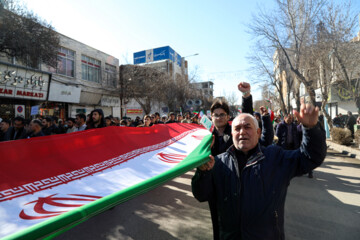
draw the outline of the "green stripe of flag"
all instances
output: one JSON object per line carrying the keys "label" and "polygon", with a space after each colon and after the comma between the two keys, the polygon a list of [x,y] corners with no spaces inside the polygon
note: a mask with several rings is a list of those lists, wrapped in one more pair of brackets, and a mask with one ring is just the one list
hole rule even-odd
{"label": "green stripe of flag", "polygon": [[211,153],[210,146],[212,139],[212,135],[210,134],[205,136],[199,145],[181,162],[169,170],[123,190],[104,197],[100,199],[50,219],[3,238],[3,240],[8,240],[25,239],[29,240],[36,239],[51,239],[70,229],[92,217],[109,209],[119,204],[129,200],[154,188],[174,178],[179,176],[200,165],[208,161],[208,157]]}

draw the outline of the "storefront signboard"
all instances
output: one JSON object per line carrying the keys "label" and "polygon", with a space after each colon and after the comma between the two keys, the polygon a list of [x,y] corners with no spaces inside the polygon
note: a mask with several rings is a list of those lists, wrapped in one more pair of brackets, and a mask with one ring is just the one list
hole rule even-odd
{"label": "storefront signboard", "polygon": [[48,87],[50,76],[50,74],[43,72],[32,70],[27,69],[20,66],[8,65],[0,63],[0,97],[17,98],[21,99],[42,100],[46,100],[48,91]]}
{"label": "storefront signboard", "polygon": [[81,88],[80,87],[72,86],[67,86],[63,84],[55,83],[53,80],[50,85],[49,100],[50,101],[60,102],[75,103],[79,103],[80,101]]}
{"label": "storefront signboard", "polygon": [[128,114],[142,114],[143,112],[143,110],[141,109],[127,109],[126,112]]}
{"label": "storefront signboard", "polygon": [[119,107],[120,105],[120,99],[119,97],[109,96],[103,95],[101,99],[101,106],[115,107]]}

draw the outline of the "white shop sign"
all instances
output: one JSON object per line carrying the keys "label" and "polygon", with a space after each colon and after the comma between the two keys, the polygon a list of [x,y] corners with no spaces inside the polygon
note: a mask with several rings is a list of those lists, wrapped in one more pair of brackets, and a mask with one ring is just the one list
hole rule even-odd
{"label": "white shop sign", "polygon": [[114,107],[120,106],[120,99],[119,97],[107,96],[102,96],[101,101],[101,106],[105,106]]}
{"label": "white shop sign", "polygon": [[25,99],[42,100],[46,100],[47,94],[47,90],[49,82],[50,74],[45,73],[14,66],[9,66],[0,63],[0,96],[5,97]]}
{"label": "white shop sign", "polygon": [[61,84],[53,82],[50,85],[49,97],[49,101],[67,102],[70,103],[79,103],[80,101],[81,88],[80,87],[72,86],[68,86]]}

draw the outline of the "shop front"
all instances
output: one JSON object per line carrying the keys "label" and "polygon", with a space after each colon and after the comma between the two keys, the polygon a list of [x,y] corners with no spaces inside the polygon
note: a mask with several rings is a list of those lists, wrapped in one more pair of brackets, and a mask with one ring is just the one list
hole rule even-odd
{"label": "shop front", "polygon": [[46,115],[55,116],[64,120],[69,117],[71,112],[70,108],[71,104],[77,104],[80,102],[80,98],[81,88],[74,85],[73,86],[69,85],[63,84],[56,82],[55,83],[56,79],[53,79],[50,85],[49,97],[49,101],[40,108],[40,115]]}
{"label": "shop front", "polygon": [[103,95],[101,99],[100,107],[99,108],[103,109],[105,117],[106,116],[112,115],[114,117],[120,117],[120,98],[118,97],[106,95]]}
{"label": "shop front", "polygon": [[96,108],[101,108],[99,107],[98,107],[102,96],[101,94],[83,91],[81,91],[80,96],[80,100],[79,104],[73,104],[69,105],[69,115],[74,118],[77,115],[75,114],[84,113],[85,115],[90,114],[90,112]]}
{"label": "shop front", "polygon": [[12,119],[17,116],[21,116],[29,119],[37,114],[31,112],[32,107],[41,105],[42,103],[47,101],[50,81],[51,79],[51,73],[36,70],[11,64],[0,62],[0,117],[4,119]]}

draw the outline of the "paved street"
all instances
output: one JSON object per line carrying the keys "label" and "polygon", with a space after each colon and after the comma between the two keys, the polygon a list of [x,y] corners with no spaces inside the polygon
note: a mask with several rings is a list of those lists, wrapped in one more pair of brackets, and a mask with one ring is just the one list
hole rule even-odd
{"label": "paved street", "polygon": [[[56,238],[57,240],[82,239],[104,239],[108,240],[123,239],[138,239],[142,240],[151,239],[161,240],[182,239],[212,239],[211,223],[207,203],[198,203],[192,196],[190,184],[191,178],[194,172],[191,171],[145,194],[120,205],[85,222]],[[328,155],[323,165],[314,172],[314,178],[310,179],[305,176],[294,179],[291,183],[287,197],[285,227],[287,239],[318,240],[330,240],[334,239],[349,240],[360,239],[360,161],[340,154],[328,149]]]}

